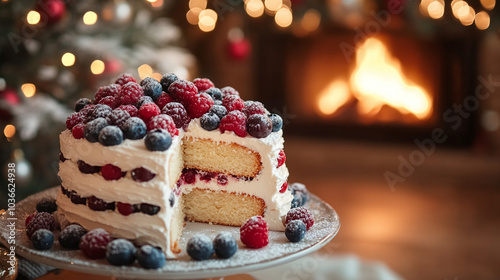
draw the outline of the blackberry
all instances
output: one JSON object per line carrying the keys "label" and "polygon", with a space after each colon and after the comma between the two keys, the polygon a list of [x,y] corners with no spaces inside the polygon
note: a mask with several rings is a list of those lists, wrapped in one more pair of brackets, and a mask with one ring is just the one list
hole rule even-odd
{"label": "blackberry", "polygon": [[56,200],[52,198],[43,198],[43,199],[39,201],[36,205],[36,210],[39,212],[43,212],[52,213],[56,211],[57,211],[57,207]]}
{"label": "blackberry", "polygon": [[168,92],[168,89],[170,85],[174,82],[178,80],[178,77],[173,73],[169,73],[164,75],[163,75],[160,81],[160,83],[162,87],[163,91]]}
{"label": "blackberry", "polygon": [[205,93],[206,93],[215,101],[217,100],[222,101],[223,97],[222,91],[220,89],[213,87],[206,90],[205,89]]}
{"label": "blackberry", "polygon": [[103,104],[96,104],[91,114],[90,111],[87,120],[90,121],[94,120],[98,118],[106,118],[112,112],[112,108],[110,106]]}
{"label": "blackberry", "polygon": [[91,121],[86,124],[84,130],[84,134],[86,139],[90,142],[95,143],[93,142],[98,142],[99,138],[99,134],[104,127],[108,126],[108,123],[105,118],[98,118],[96,119]]}
{"label": "blackberry", "polygon": [[272,132],[276,132],[282,129],[283,125],[283,121],[281,117],[279,115],[275,114],[270,114],[269,117],[271,119],[272,125]]}
{"label": "blackberry", "polygon": [[154,129],[147,134],[145,138],[145,144],[147,149],[151,151],[164,151],[168,149],[172,143],[172,138],[170,135],[166,130],[162,129]]}
{"label": "blackberry", "polygon": [[59,236],[59,243],[60,243],[62,247],[69,249],[78,249],[81,238],[87,231],[81,226],[77,224],[72,224],[64,228]]}
{"label": "blackberry", "polygon": [[227,110],[224,106],[215,104],[210,108],[209,112],[215,113],[221,120],[225,115],[227,115],[228,111]]}
{"label": "blackberry", "polygon": [[264,138],[266,137],[271,133],[272,129],[272,122],[267,116],[258,114],[254,114],[247,118],[247,132],[252,136],[258,138]]}
{"label": "blackberry", "polygon": [[117,266],[126,265],[130,265],[134,263],[135,259],[136,249],[134,245],[130,241],[123,239],[115,239],[107,244],[106,253],[106,258],[110,264]]}
{"label": "blackberry", "polygon": [[135,107],[139,109],[142,105],[150,103],[154,103],[153,99],[149,96],[144,95],[146,96],[141,96],[135,105]]}
{"label": "blackberry", "polygon": [[82,109],[87,105],[92,104],[92,101],[90,99],[86,98],[79,98],[75,103],[74,108],[75,112],[79,112]]}
{"label": "blackberry", "polygon": [[159,212],[161,208],[158,206],[146,203],[141,203],[140,206],[141,213],[142,212],[148,215],[155,215]]}
{"label": "blackberry", "polygon": [[145,95],[151,97],[153,101],[154,100],[157,100],[160,96],[162,93],[162,85],[157,81],[153,79],[151,80],[149,80],[142,85],[143,91]]}
{"label": "blackberry", "polygon": [[38,250],[48,250],[52,248],[54,241],[54,236],[52,232],[46,229],[40,229],[36,231],[35,231],[31,237],[31,240],[34,248]]}
{"label": "blackberry", "polygon": [[290,242],[298,242],[304,239],[307,230],[306,229],[306,224],[301,220],[292,220],[286,225],[285,234],[287,238]]}
{"label": "blackberry", "polygon": [[146,137],[147,129],[146,125],[143,120],[137,117],[131,117],[124,122],[121,127],[122,130],[125,138],[128,139],[135,140],[144,138],[145,135]]}
{"label": "blackberry", "polygon": [[187,248],[186,248],[188,255],[192,258],[196,260],[204,260],[208,259],[212,256],[214,252],[213,243],[210,238],[202,234],[198,234],[189,239],[187,244]]}
{"label": "blackberry", "polygon": [[123,140],[123,132],[116,126],[105,126],[100,132],[99,137],[99,141],[102,145],[107,146],[113,146],[121,144]]}
{"label": "blackberry", "polygon": [[141,267],[149,269],[155,269],[163,267],[165,265],[166,261],[164,253],[160,250],[150,245],[143,245],[137,252],[137,259]]}
{"label": "blackberry", "polygon": [[208,112],[201,116],[200,121],[201,127],[204,129],[208,131],[210,131],[214,130],[218,128],[220,123],[220,119],[217,114],[216,114],[212,112]]}
{"label": "blackberry", "polygon": [[219,258],[226,259],[230,258],[231,257],[236,253],[238,249],[238,245],[236,240],[230,232],[220,232],[215,238],[213,242],[213,246],[216,254]]}

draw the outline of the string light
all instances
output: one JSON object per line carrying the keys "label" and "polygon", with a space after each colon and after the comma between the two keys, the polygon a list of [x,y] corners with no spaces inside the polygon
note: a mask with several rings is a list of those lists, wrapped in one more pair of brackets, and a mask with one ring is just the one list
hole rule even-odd
{"label": "string light", "polygon": [[214,10],[208,9],[201,11],[199,15],[199,19],[198,26],[202,31],[207,32],[214,30],[216,24],[217,18],[217,14]]}
{"label": "string light", "polygon": [[199,15],[202,10],[202,9],[198,7],[195,7],[191,9],[186,13],[186,18],[189,23],[193,25],[197,25],[199,20]]}
{"label": "string light", "polygon": [[22,85],[21,88],[22,91],[25,96],[25,97],[29,98],[35,95],[36,91],[36,86],[34,84],[30,83],[26,83]]}
{"label": "string light", "polygon": [[304,30],[308,32],[311,32],[315,30],[319,27],[321,19],[321,16],[317,10],[313,9],[308,9],[310,10],[307,10],[303,17],[301,21],[301,25]]}
{"label": "string light", "polygon": [[189,8],[191,9],[198,8],[202,10],[206,9],[207,5],[207,0],[190,0],[189,3]]}
{"label": "string light", "polygon": [[272,12],[277,12],[283,5],[283,1],[281,0],[265,0],[264,4],[266,9]]}
{"label": "string light", "polygon": [[276,12],[275,17],[276,18],[274,18],[277,25],[284,28],[289,26],[292,22],[293,20],[293,16],[290,9],[289,8],[284,6]]}
{"label": "string light", "polygon": [[153,70],[151,66],[147,64],[144,64],[138,67],[138,73],[141,79],[152,76],[153,72]]}
{"label": "string light", "polygon": [[91,71],[94,75],[98,75],[103,73],[105,69],[105,65],[103,61],[99,60],[95,60],[91,63],[90,67]]}
{"label": "string light", "polygon": [[85,25],[92,25],[96,23],[98,18],[97,14],[96,13],[92,11],[89,11],[85,13],[83,17],[83,21]]}
{"label": "string light", "polygon": [[475,10],[471,7],[467,5],[468,6],[464,6],[461,8],[460,9],[458,13],[459,15],[459,19],[464,26],[469,26],[473,24],[475,17]]}
{"label": "string light", "polygon": [[427,11],[430,17],[434,19],[438,19],[443,17],[444,13],[444,2],[437,0],[436,0],[432,2],[427,6]]}
{"label": "string light", "polygon": [[5,126],[4,130],[4,134],[6,137],[7,138],[11,138],[15,135],[16,131],[16,129],[14,125],[9,124]]}
{"label": "string light", "polygon": [[477,13],[475,17],[475,23],[476,27],[480,30],[484,30],[488,28],[490,24],[490,17],[488,13],[484,11],[480,11],[482,12]]}
{"label": "string light", "polygon": [[41,17],[39,13],[37,11],[31,10],[27,15],[27,22],[32,25],[38,24],[40,21]]}
{"label": "string light", "polygon": [[263,2],[260,0],[250,0],[245,3],[245,10],[250,17],[256,18],[261,16],[264,12],[265,8]]}
{"label": "string light", "polygon": [[480,0],[481,5],[486,9],[488,10],[492,10],[495,6],[496,4],[496,0]]}
{"label": "string light", "polygon": [[61,61],[64,66],[69,67],[73,65],[74,65],[75,61],[75,55],[69,52],[66,53],[62,55],[64,56],[61,57]]}

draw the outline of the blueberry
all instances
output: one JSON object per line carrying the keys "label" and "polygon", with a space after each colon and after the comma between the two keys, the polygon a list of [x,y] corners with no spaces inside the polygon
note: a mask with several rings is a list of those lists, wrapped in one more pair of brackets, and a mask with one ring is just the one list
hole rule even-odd
{"label": "blueberry", "polygon": [[227,115],[228,111],[227,110],[224,106],[220,105],[215,105],[215,104],[210,108],[209,112],[215,113],[221,120],[225,115]]}
{"label": "blueberry", "polygon": [[87,105],[91,104],[93,102],[90,99],[86,98],[79,98],[75,103],[75,107],[74,105],[75,112],[79,112],[82,109]]}
{"label": "blueberry", "polygon": [[154,81],[155,81],[157,80],[151,77],[145,77],[144,79],[139,82],[141,83],[139,83],[141,87],[145,85],[147,83]]}
{"label": "blueberry", "polygon": [[142,203],[141,202],[140,207],[141,212],[142,212],[148,215],[153,215],[157,214],[160,210],[161,208],[158,206],[146,203]]}
{"label": "blueberry", "polygon": [[54,236],[52,232],[46,229],[40,229],[35,231],[31,237],[31,240],[34,248],[38,250],[48,250],[52,248],[54,241]]}
{"label": "blueberry", "polygon": [[165,265],[166,261],[164,253],[160,250],[151,246],[152,245],[143,245],[137,252],[137,258],[140,265],[144,268],[151,269],[155,269],[163,267]]}
{"label": "blueberry", "polygon": [[113,146],[121,144],[123,141],[123,132],[116,126],[106,126],[100,131],[99,136],[99,141],[102,145],[107,146]]}
{"label": "blueberry", "polygon": [[125,265],[129,265],[133,264],[135,260],[136,250],[135,246],[129,241],[124,239],[116,239],[107,244],[106,254],[106,258],[110,264],[118,266]]}
{"label": "blueberry", "polygon": [[211,96],[211,97],[215,102],[215,100],[219,100],[222,101],[223,97],[222,91],[220,89],[213,87],[208,89],[204,92]]}
{"label": "blueberry", "polygon": [[135,107],[139,109],[142,105],[149,103],[154,103],[153,99],[149,96],[141,96],[135,105]]}
{"label": "blueberry", "polygon": [[202,128],[208,131],[210,131],[214,130],[218,128],[220,123],[220,119],[216,114],[212,112],[208,112],[201,116],[200,121],[200,123]]}
{"label": "blueberry", "polygon": [[160,83],[162,87],[163,91],[168,92],[168,89],[171,84],[175,81],[179,79],[178,78],[174,73],[169,73],[164,75],[163,75],[160,81]]}
{"label": "blueberry", "polygon": [[144,138],[145,137],[147,133],[147,129],[146,125],[143,120],[137,117],[131,117],[126,121],[122,124],[121,129],[123,130],[124,136],[127,139],[135,140]]}
{"label": "blueberry", "polygon": [[291,209],[303,206],[305,202],[304,201],[304,196],[301,192],[297,192],[293,194],[293,199],[291,203]]}
{"label": "blueberry", "polygon": [[153,79],[145,82],[142,86],[143,90],[145,95],[150,97],[153,99],[151,100],[156,100],[161,96],[162,92],[162,85],[157,81]]}
{"label": "blueberry", "polygon": [[282,129],[283,124],[283,120],[282,119],[279,115],[275,114],[270,114],[269,117],[271,119],[272,123],[272,132],[276,132]]}
{"label": "blueberry", "polygon": [[105,127],[109,125],[105,118],[98,118],[88,122],[85,126],[84,131],[84,135],[86,139],[90,142],[98,142],[99,136],[100,131]]}
{"label": "blueberry", "polygon": [[287,225],[285,230],[285,234],[287,238],[290,242],[298,242],[302,240],[305,236],[306,231],[306,227],[305,223],[301,220],[291,220]]}
{"label": "blueberry", "polygon": [[77,224],[72,224],[64,228],[59,236],[59,243],[60,243],[62,247],[69,249],[79,249],[79,245],[81,237],[87,232],[83,227]]}
{"label": "blueberry", "polygon": [[254,114],[254,115],[249,116],[247,120],[247,132],[252,136],[258,138],[264,138],[268,136],[271,132],[272,130],[272,123],[270,119],[266,116],[258,114]]}
{"label": "blueberry", "polygon": [[151,131],[146,135],[145,140],[145,144],[147,149],[151,151],[163,151],[167,150],[170,146],[172,142],[172,139],[170,135],[166,130],[160,129],[156,129]]}
{"label": "blueberry", "polygon": [[230,258],[231,257],[237,252],[238,248],[237,242],[236,241],[232,234],[228,232],[220,232],[215,238],[213,242],[214,249],[216,254],[219,258],[226,259]]}
{"label": "blueberry", "polygon": [[39,201],[36,205],[36,210],[39,212],[45,212],[52,213],[56,211],[57,211],[57,207],[56,200],[52,198],[43,198],[43,199]]}
{"label": "blueberry", "polygon": [[295,195],[300,194],[302,197],[302,205],[303,205],[308,201],[309,197],[309,192],[304,184],[298,183],[294,183],[290,185],[289,185],[288,189],[291,191],[295,198]]}
{"label": "blueberry", "polygon": [[214,252],[213,243],[210,239],[210,238],[205,235],[201,234],[198,234],[189,239],[189,240],[187,244],[187,251],[188,255],[192,258],[196,260],[204,260],[208,259],[212,256]]}

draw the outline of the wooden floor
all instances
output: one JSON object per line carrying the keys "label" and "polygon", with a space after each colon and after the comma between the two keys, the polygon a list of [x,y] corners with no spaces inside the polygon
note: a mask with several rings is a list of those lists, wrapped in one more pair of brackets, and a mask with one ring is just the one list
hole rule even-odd
{"label": "wooden floor", "polygon": [[[405,181],[391,188],[384,177],[386,170],[398,174],[399,156],[407,159],[415,146],[387,146],[318,140],[288,139],[286,143],[287,164],[290,170],[290,182],[301,182],[306,184],[310,190],[332,205],[340,215],[342,226],[338,235],[320,252],[333,255],[349,253],[354,254],[365,260],[374,260],[383,262],[392,270],[405,279],[461,280],[466,279],[500,279],[500,156],[474,153],[470,151],[439,148],[424,160]],[[88,278],[84,275],[65,272],[62,276],[48,275],[42,279],[67,279],[69,274],[74,280]],[[225,279],[252,279],[249,277],[233,276]],[[112,279],[105,277],[98,279]]]}

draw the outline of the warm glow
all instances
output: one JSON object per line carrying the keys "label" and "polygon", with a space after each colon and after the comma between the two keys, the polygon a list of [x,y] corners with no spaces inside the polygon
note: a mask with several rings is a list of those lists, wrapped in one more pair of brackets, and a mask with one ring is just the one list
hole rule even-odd
{"label": "warm glow", "polygon": [[74,65],[75,61],[75,55],[71,53],[68,52],[62,55],[64,56],[61,57],[61,61],[64,66],[68,67]]}
{"label": "warm glow", "polygon": [[430,17],[434,19],[438,19],[444,16],[444,3],[440,1],[436,0],[432,2],[431,2],[427,8],[427,11]]}
{"label": "warm glow", "polygon": [[198,25],[199,17],[199,15],[202,10],[201,8],[196,7],[191,9],[186,13],[186,18],[189,23],[193,25]]}
{"label": "warm glow", "polygon": [[281,27],[287,27],[291,24],[293,20],[293,16],[291,11],[289,8],[285,7],[283,7],[276,12],[275,19],[276,24]]}
{"label": "warm glow", "polygon": [[459,13],[459,19],[464,26],[468,26],[473,24],[475,17],[475,11],[472,7],[468,6],[465,6],[461,8],[460,9],[458,13]]}
{"label": "warm glow", "polygon": [[199,8],[201,10],[202,10],[206,9],[207,5],[207,0],[190,0],[189,3],[189,7],[190,9]]}
{"label": "warm glow", "polygon": [[411,113],[421,119],[425,119],[429,117],[432,111],[432,105],[430,95],[420,87],[412,83],[403,75],[401,67],[400,61],[390,55],[389,51],[385,45],[379,40],[374,38],[369,38],[359,48],[356,55],[356,66],[350,78],[350,83],[354,96],[358,99],[357,108],[359,113],[363,115],[375,115],[381,110],[384,105],[388,105],[398,110],[402,113]]}
{"label": "warm glow", "polygon": [[304,15],[301,21],[301,25],[304,30],[310,32],[316,30],[319,26],[321,20],[321,16],[317,10],[313,9],[309,9]]}
{"label": "warm glow", "polygon": [[217,18],[217,14],[214,10],[208,9],[201,11],[199,15],[199,20],[198,25],[201,31],[208,32],[214,30],[216,24]]}
{"label": "warm glow", "polygon": [[283,3],[283,1],[281,0],[265,0],[264,5],[265,3],[265,8],[269,10],[269,11],[276,12],[282,7]]}
{"label": "warm glow", "polygon": [[16,131],[16,129],[14,125],[9,124],[5,126],[4,130],[4,134],[6,137],[7,138],[11,138],[15,135]]}
{"label": "warm glow", "polygon": [[138,73],[140,77],[140,79],[144,79],[144,78],[152,76],[153,72],[153,70],[151,66],[147,64],[144,64],[138,67]]}
{"label": "warm glow", "polygon": [[419,9],[422,14],[429,17],[428,10],[429,5],[434,1],[432,0],[422,0],[419,5]]}
{"label": "warm glow", "polygon": [[245,3],[245,10],[250,17],[255,17],[253,18],[260,17],[264,12],[264,5],[262,1],[260,0],[250,0]]}
{"label": "warm glow", "polygon": [[36,11],[31,10],[27,15],[27,22],[32,25],[34,25],[40,22],[41,17],[39,13]]}
{"label": "warm glow", "polygon": [[96,13],[92,11],[89,11],[85,13],[83,17],[83,21],[85,25],[92,25],[96,23],[98,18],[97,14]]}
{"label": "warm glow", "polygon": [[[451,3],[452,11],[454,16],[458,19],[460,19],[461,16],[460,11],[463,7],[467,7],[467,10],[469,5],[464,1],[460,0],[453,0]],[[467,13],[468,15],[468,11],[464,10],[463,9],[462,13]]]}
{"label": "warm glow", "polygon": [[96,75],[101,74],[103,73],[105,69],[105,65],[103,61],[99,60],[95,60],[91,63],[90,68],[92,73]]}
{"label": "warm glow", "polygon": [[488,13],[484,11],[480,11],[482,12],[477,13],[475,17],[475,23],[477,28],[481,30],[484,30],[488,28],[490,24],[490,17]]}
{"label": "warm glow", "polygon": [[496,0],[480,0],[481,4],[484,8],[488,10],[492,10],[495,6],[496,4]]}
{"label": "warm glow", "polygon": [[26,83],[22,85],[21,88],[22,91],[25,96],[25,97],[29,98],[35,95],[36,91],[36,86],[34,84],[30,83]]}
{"label": "warm glow", "polygon": [[162,77],[162,74],[158,73],[154,73],[150,76],[153,78],[157,80],[158,81],[160,81]]}
{"label": "warm glow", "polygon": [[318,101],[318,107],[321,113],[326,115],[330,115],[334,113],[344,104],[351,98],[349,87],[346,81],[339,80],[332,81],[320,94]]}

